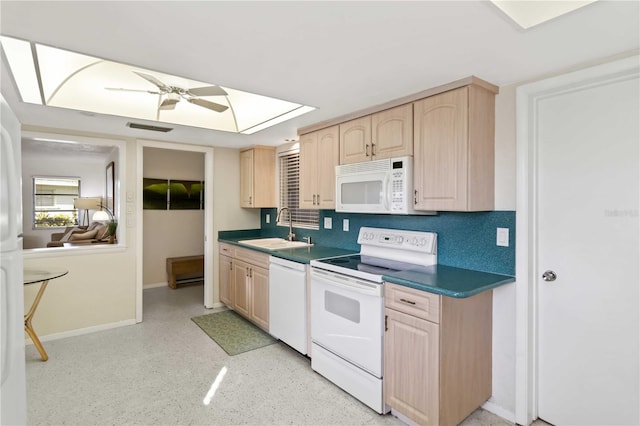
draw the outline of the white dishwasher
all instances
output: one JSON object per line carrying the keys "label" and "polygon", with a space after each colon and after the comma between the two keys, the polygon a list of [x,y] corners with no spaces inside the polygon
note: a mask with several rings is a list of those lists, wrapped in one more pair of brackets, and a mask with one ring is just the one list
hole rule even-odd
{"label": "white dishwasher", "polygon": [[269,279],[269,333],[304,355],[307,353],[307,320],[306,269],[307,265],[272,256],[270,256]]}

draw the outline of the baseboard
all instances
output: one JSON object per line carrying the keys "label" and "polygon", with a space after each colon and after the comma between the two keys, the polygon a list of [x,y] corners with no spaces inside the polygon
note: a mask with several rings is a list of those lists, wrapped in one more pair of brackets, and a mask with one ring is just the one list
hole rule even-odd
{"label": "baseboard", "polygon": [[168,283],[166,282],[159,282],[157,283],[152,283],[144,284],[143,286],[143,290],[160,287],[168,286]]}
{"label": "baseboard", "polygon": [[515,424],[516,422],[516,418],[515,413],[511,412],[496,404],[490,401],[486,401],[482,406],[482,408],[498,416],[503,418],[508,421]]}
{"label": "baseboard", "polygon": [[[111,329],[137,324],[135,319],[131,319],[122,321],[94,326],[85,328],[50,334],[43,336],[38,336],[41,341],[43,342],[56,340],[64,338],[78,336]],[[33,345],[32,340],[25,335],[25,345]]]}

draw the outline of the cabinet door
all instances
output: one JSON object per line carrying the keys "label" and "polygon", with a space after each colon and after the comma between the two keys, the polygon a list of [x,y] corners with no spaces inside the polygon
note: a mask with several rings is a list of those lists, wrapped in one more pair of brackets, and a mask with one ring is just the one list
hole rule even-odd
{"label": "cabinet door", "polygon": [[438,425],[439,419],[439,325],[386,308],[385,312],[386,316],[386,331],[384,343],[384,385],[385,403],[394,409],[418,424],[425,425]]}
{"label": "cabinet door", "polygon": [[269,271],[262,268],[250,266],[251,292],[251,319],[259,326],[268,332],[269,326]]}
{"label": "cabinet door", "polygon": [[233,274],[233,261],[229,256],[219,255],[219,283],[220,301],[228,306],[233,307],[235,298],[233,282],[234,275]]}
{"label": "cabinet door", "polygon": [[318,132],[317,148],[317,191],[316,208],[325,209],[335,209],[335,193],[336,189],[335,168],[339,163],[339,126],[335,126],[322,130]]}
{"label": "cabinet door", "polygon": [[371,116],[366,116],[339,125],[340,137],[340,164],[346,164],[367,161],[371,159]]}
{"label": "cabinet door", "polygon": [[241,207],[253,207],[254,185],[254,150],[247,150],[240,153],[240,201]]}
{"label": "cabinet door", "polygon": [[413,155],[413,104],[406,104],[401,106],[373,114],[371,118],[372,122],[372,142],[371,153],[373,159],[379,159],[403,156],[409,156]]}
{"label": "cabinet door", "polygon": [[414,186],[417,203],[414,208],[421,210],[467,210],[467,202],[468,176],[467,172],[468,158],[468,88],[465,87],[436,95],[414,103],[414,152]]}
{"label": "cabinet door", "polygon": [[239,313],[248,318],[250,318],[250,285],[249,270],[250,266],[242,261],[234,260],[234,266],[233,271],[235,300],[234,309]]}
{"label": "cabinet door", "polygon": [[300,187],[299,198],[299,208],[312,209],[317,208],[317,196],[318,190],[317,186],[318,176],[318,170],[317,145],[318,132],[314,132],[300,136],[300,148],[300,156],[299,183]]}

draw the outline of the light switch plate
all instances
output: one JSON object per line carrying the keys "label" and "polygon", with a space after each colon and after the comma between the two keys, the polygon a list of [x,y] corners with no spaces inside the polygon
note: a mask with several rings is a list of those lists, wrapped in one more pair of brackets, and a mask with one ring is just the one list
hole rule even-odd
{"label": "light switch plate", "polygon": [[325,217],[324,220],[324,229],[332,229],[332,218],[330,217]]}
{"label": "light switch plate", "polygon": [[349,219],[343,219],[343,231],[348,232],[349,230]]}
{"label": "light switch plate", "polygon": [[265,221],[268,225],[270,222],[270,214],[266,214],[265,219]]}
{"label": "light switch plate", "polygon": [[497,246],[509,247],[509,229],[507,228],[497,228],[497,238],[496,242]]}

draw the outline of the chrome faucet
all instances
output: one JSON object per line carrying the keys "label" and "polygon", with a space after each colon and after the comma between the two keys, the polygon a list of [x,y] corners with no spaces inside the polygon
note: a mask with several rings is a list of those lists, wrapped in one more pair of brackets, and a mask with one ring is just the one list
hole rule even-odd
{"label": "chrome faucet", "polygon": [[289,214],[289,233],[287,237],[288,241],[294,241],[295,235],[292,231],[292,223],[291,212],[289,208],[287,207],[283,207],[278,214],[276,219],[276,223],[280,221],[280,217],[283,211],[287,210]]}

